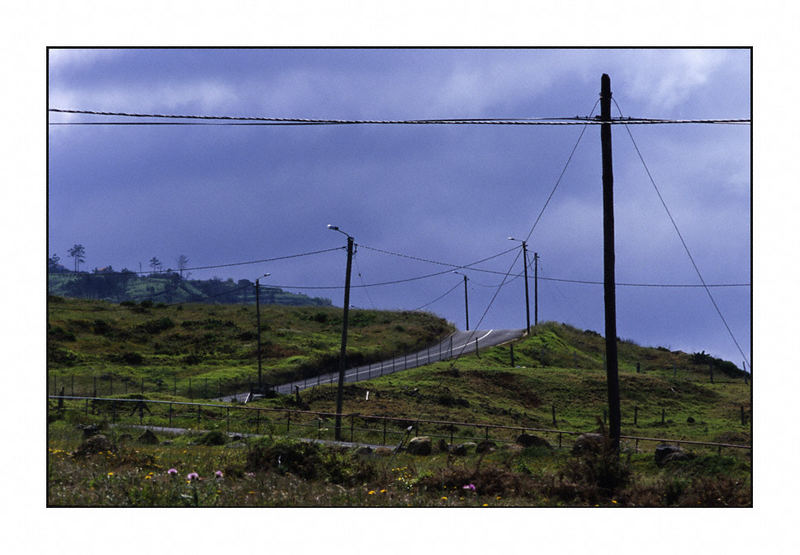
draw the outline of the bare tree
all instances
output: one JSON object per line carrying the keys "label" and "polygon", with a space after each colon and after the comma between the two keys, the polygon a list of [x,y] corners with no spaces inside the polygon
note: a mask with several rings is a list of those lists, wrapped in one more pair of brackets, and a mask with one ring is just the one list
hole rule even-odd
{"label": "bare tree", "polygon": [[149,266],[153,269],[153,273],[157,272],[160,268],[161,268],[162,264],[158,259],[157,257],[152,257],[149,262]]}
{"label": "bare tree", "polygon": [[74,261],[74,270],[77,274],[79,267],[79,265],[85,261],[85,249],[83,245],[79,244],[75,244],[68,252],[70,257],[72,257]]}

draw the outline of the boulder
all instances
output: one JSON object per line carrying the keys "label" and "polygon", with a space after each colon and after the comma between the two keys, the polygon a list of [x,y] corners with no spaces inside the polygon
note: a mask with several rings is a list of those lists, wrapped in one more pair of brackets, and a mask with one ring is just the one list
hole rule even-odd
{"label": "boulder", "polygon": [[440,438],[440,439],[437,446],[440,453],[441,452],[448,452],[449,450],[449,446],[447,442],[444,438]]}
{"label": "boulder", "polygon": [[518,444],[524,447],[542,447],[551,448],[550,444],[542,438],[531,434],[523,433],[517,437],[515,441]]}
{"label": "boulder", "polygon": [[679,446],[667,444],[659,444],[655,450],[654,456],[656,464],[660,467],[662,467],[670,462],[686,460],[693,458],[693,454],[683,451]]}
{"label": "boulder", "polygon": [[385,447],[379,447],[375,449],[374,454],[378,456],[384,456],[382,457],[390,456],[393,454],[393,450],[391,448]]}
{"label": "boulder", "polygon": [[156,435],[150,430],[146,430],[143,434],[137,438],[137,442],[142,444],[151,445],[156,445],[160,443]]}
{"label": "boulder", "polygon": [[473,442],[467,442],[459,444],[452,447],[451,452],[455,455],[460,456],[464,456],[468,454],[469,450],[477,448],[477,444]]}
{"label": "boulder", "polygon": [[114,451],[115,449],[112,443],[105,435],[99,434],[88,438],[79,446],[75,452],[75,456],[81,457],[108,451]]}
{"label": "boulder", "polygon": [[496,443],[490,440],[483,440],[477,444],[476,449],[476,453],[483,453],[492,451],[496,449],[497,445]]}
{"label": "boulder", "polygon": [[418,455],[430,455],[432,451],[432,442],[430,437],[426,436],[421,436],[410,439],[406,449],[408,453]]}
{"label": "boulder", "polygon": [[572,454],[578,454],[588,452],[597,452],[601,451],[606,440],[602,434],[596,433],[584,433],[577,438],[572,448]]}
{"label": "boulder", "polygon": [[361,446],[355,450],[355,454],[361,456],[366,456],[372,454],[373,450],[371,447],[367,446]]}
{"label": "boulder", "polygon": [[87,438],[91,437],[100,433],[100,426],[96,424],[91,424],[87,425],[80,425],[77,427],[83,431],[83,438]]}

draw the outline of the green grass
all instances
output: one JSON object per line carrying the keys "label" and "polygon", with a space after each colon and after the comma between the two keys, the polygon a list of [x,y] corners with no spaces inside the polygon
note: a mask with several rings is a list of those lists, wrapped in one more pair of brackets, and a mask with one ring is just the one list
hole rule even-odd
{"label": "green grass", "polygon": [[[147,391],[176,389],[179,380],[183,396],[190,397],[188,379],[193,379],[193,396],[214,396],[224,384],[227,391],[235,380],[240,390],[257,377],[257,335],[255,306],[190,304],[170,306],[119,305],[101,301],[52,298],[48,304],[48,383],[53,393],[53,378],[65,388],[65,393],[74,391],[84,393],[96,390],[101,394],[120,393],[140,390],[143,379]],[[338,368],[342,321],[341,310],[333,307],[288,307],[268,305],[261,308],[262,371],[266,383],[278,383],[315,376]],[[428,313],[355,310],[351,312],[348,334],[348,357],[351,365],[371,362],[432,344],[452,331],[452,325]]]}
{"label": "green grass", "polygon": [[[450,457],[444,452],[421,458],[402,453],[389,457],[369,457],[366,471],[347,454],[305,454],[333,466],[320,475],[304,476],[270,467],[246,471],[247,457],[258,441],[251,438],[217,447],[198,444],[200,429],[264,434],[268,437],[333,437],[334,419],[292,410],[335,412],[336,386],[320,386],[301,392],[299,403],[293,395],[255,401],[242,410],[237,407],[204,408],[150,404],[142,423],[196,430],[157,446],[137,445],[138,430],[124,428],[141,420],[132,407],[91,406],[80,402],[65,402],[66,412],[49,425],[48,499],[51,505],[227,506],[750,506],[750,453],[745,450],[685,446],[696,458],[659,469],[652,458],[656,442],[623,441],[623,466],[618,468],[603,460],[584,460],[568,454],[574,435],[538,432],[554,446],[561,440],[565,450],[522,449],[513,444],[519,430],[486,429],[483,425],[556,429],[566,433],[597,430],[607,404],[602,336],[561,324],[545,323],[514,345],[515,366],[510,365],[510,345],[496,347],[464,357],[344,386],[343,438],[379,444],[384,440],[383,420],[364,416],[388,416],[400,419],[386,424],[386,444],[394,446],[405,436],[407,425],[418,425],[412,433],[456,443],[488,437],[497,443],[497,450],[485,456]],[[79,362],[51,364],[50,373],[61,373],[62,384],[69,372],[102,370],[132,382],[191,376],[198,389],[206,376],[212,379],[252,372],[246,332],[255,315],[245,307],[126,308],[102,303],[63,300],[66,310],[51,310],[49,347],[72,348]],[[622,435],[742,444],[750,444],[750,387],[729,365],[703,355],[643,347],[625,341],[619,342]],[[293,349],[328,355],[338,347],[337,310],[269,307],[264,330],[270,341],[269,373],[301,372],[306,359]],[[351,337],[352,350],[368,358],[448,332],[445,324],[429,315],[357,311]],[[83,459],[71,456],[81,441],[76,425],[90,423],[104,424],[119,450]],[[179,363],[183,344],[201,341],[223,347],[208,351],[200,364]],[[610,470],[628,478],[608,490],[591,477]],[[128,366],[108,361],[109,353],[140,353],[144,362]],[[184,391],[176,395],[167,387],[146,396],[174,403],[188,400]],[[164,474],[172,466],[182,475],[195,471],[207,479],[187,484]],[[363,478],[359,483],[335,481],[354,473]],[[471,423],[454,427],[425,420]],[[217,469],[226,474],[221,483],[211,477]],[[715,383],[710,382],[708,364],[715,365]],[[474,482],[478,492],[462,490],[462,486]],[[57,402],[51,401],[51,415],[58,418]],[[742,407],[748,420],[742,425]]]}

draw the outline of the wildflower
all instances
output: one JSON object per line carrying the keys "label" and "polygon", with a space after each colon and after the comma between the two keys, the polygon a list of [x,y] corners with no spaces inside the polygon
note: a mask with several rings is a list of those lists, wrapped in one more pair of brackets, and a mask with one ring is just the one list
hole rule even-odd
{"label": "wildflower", "polygon": [[448,497],[444,496],[443,497],[442,495],[441,500],[446,501],[448,500]]}
{"label": "wildflower", "polygon": [[152,475],[149,474],[145,476],[145,480],[150,480],[152,479]]}
{"label": "wildflower", "polygon": [[481,506],[486,507],[488,507],[488,505],[489,504],[485,503]]}
{"label": "wildflower", "polygon": [[170,468],[167,472],[168,475],[174,475],[178,472],[176,468]]}
{"label": "wildflower", "polygon": [[195,472],[191,472],[186,476],[187,481],[198,480],[200,479],[199,474]]}
{"label": "wildflower", "polygon": [[463,486],[462,485],[462,489],[471,491],[475,491],[476,489],[475,485],[471,483]]}
{"label": "wildflower", "polygon": [[496,499],[496,500],[500,500],[502,498],[501,496],[497,496]]}
{"label": "wildflower", "polygon": [[247,472],[246,471],[245,476],[249,478],[253,478],[255,477],[255,473],[253,472]]}
{"label": "wildflower", "polygon": [[112,471],[108,472],[107,476],[111,477],[112,475],[113,477],[114,473],[115,472]]}
{"label": "wildflower", "polygon": [[380,493],[386,493],[387,490],[386,489],[382,489],[381,488]]}
{"label": "wildflower", "polygon": [[222,479],[223,477],[223,473],[221,470],[217,470],[214,474],[217,479]]}
{"label": "wildflower", "polygon": [[618,503],[617,500],[612,499],[612,501],[610,501],[614,504],[617,504]]}
{"label": "wildflower", "polygon": [[368,490],[368,495],[372,495],[376,493],[375,492],[374,490],[370,490],[369,492]]}

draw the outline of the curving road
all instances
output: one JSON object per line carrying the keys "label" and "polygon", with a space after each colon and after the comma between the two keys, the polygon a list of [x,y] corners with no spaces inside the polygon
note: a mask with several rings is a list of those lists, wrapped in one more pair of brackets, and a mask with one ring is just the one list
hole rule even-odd
{"label": "curving road", "polygon": [[[356,382],[453,358],[474,352],[476,348],[481,349],[502,344],[522,337],[525,329],[497,330],[456,331],[440,343],[424,350],[396,357],[392,359],[346,370],[344,379],[346,383]],[[319,385],[338,382],[338,371],[307,379],[274,386],[274,390],[279,393],[290,394],[297,389],[302,390]],[[232,401],[247,402],[250,393],[241,393],[220,398],[221,401]]]}

